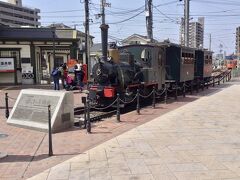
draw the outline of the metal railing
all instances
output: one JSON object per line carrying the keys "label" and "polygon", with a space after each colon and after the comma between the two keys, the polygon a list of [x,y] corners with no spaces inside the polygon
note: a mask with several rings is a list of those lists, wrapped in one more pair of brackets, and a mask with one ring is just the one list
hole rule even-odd
{"label": "metal railing", "polygon": [[[88,133],[91,133],[91,121],[90,117],[91,109],[96,110],[105,110],[116,105],[116,118],[117,122],[120,122],[120,107],[121,103],[125,105],[130,104],[136,101],[136,110],[137,114],[140,114],[141,107],[140,104],[140,99],[147,99],[151,97],[152,97],[152,107],[155,108],[156,104],[156,99],[158,99],[162,97],[164,98],[164,102],[167,103],[168,95],[168,93],[172,93],[174,92],[175,99],[177,99],[178,95],[178,91],[181,90],[184,98],[186,95],[187,90],[190,90],[191,95],[192,94],[194,85],[191,81],[191,84],[187,84],[187,82],[183,82],[183,83],[182,87],[178,86],[177,82],[171,89],[166,86],[168,85],[165,85],[163,89],[161,91],[157,91],[154,85],[152,91],[148,94],[141,94],[139,89],[138,88],[136,94],[133,94],[133,95],[131,99],[132,100],[126,101],[120,98],[120,94],[118,92],[116,99],[110,104],[104,107],[98,107],[94,106],[90,99],[87,97],[85,97],[85,100],[82,100],[84,105],[84,126],[87,130]],[[211,77],[209,81],[206,82],[197,80],[196,87],[198,93],[199,85],[200,85],[204,91],[204,87],[212,86],[214,87],[216,83],[220,86],[221,81],[225,82],[226,81],[230,81],[232,77],[232,71],[226,71],[216,76]],[[6,104],[5,117],[8,118],[9,116],[9,100],[16,101],[16,99],[8,96],[8,93],[5,93],[5,106]],[[49,104],[48,108],[49,116],[49,121],[51,125],[51,107]],[[49,150],[49,155],[52,155],[52,146]],[[51,128],[49,124],[49,133],[51,133]],[[51,141],[51,138],[49,134],[49,141]],[[50,143],[49,146],[50,148]]]}

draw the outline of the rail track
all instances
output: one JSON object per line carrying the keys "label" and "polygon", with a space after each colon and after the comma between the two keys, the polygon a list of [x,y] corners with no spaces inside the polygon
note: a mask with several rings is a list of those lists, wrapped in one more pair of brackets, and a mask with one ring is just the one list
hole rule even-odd
{"label": "rail track", "polygon": [[[111,107],[107,108],[102,108],[102,110],[98,110],[91,106],[90,111],[90,122],[95,122],[100,121],[106,118],[109,118],[116,114],[117,112],[116,108]],[[224,71],[220,70],[216,70],[218,71],[213,72],[212,78],[209,81],[205,82],[200,82],[200,87],[198,83],[193,86],[193,90],[196,90],[196,88],[200,88],[200,89],[204,90],[205,87],[209,88],[208,87],[218,83],[219,85],[219,81],[223,81],[227,74],[231,73],[230,72],[229,70]],[[86,127],[86,120],[85,122],[86,116],[86,109],[83,107],[75,107],[74,110],[74,114],[75,120],[74,125],[80,127]],[[120,108],[120,113],[123,114],[136,110],[136,103],[133,103],[128,106],[128,108]],[[185,89],[185,93],[184,94],[183,88],[185,87],[178,87],[178,91],[177,95],[180,96],[190,92],[191,92],[191,88],[190,87],[186,85]],[[143,108],[152,105],[152,101],[146,101],[140,100],[140,108]],[[164,94],[163,92],[162,96],[157,96],[155,97],[155,101],[156,103],[163,102],[165,99]],[[176,98],[175,90],[173,89],[168,92],[167,99],[175,97]],[[151,95],[148,99],[153,99]],[[135,101],[132,102],[136,102],[136,99]],[[144,97],[140,98],[143,99],[143,98]]]}

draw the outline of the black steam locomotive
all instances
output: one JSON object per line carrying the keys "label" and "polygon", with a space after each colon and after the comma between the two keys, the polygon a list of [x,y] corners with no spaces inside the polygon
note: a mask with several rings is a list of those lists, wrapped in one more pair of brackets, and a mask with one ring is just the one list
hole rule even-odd
{"label": "black steam locomotive", "polygon": [[184,83],[194,83],[211,78],[212,68],[212,53],[208,51],[184,47],[176,44],[168,43],[155,43],[153,44],[139,45],[139,44],[123,46],[118,48],[109,48],[109,58],[106,60],[101,60],[96,64],[94,66],[92,71],[94,82],[89,89],[89,98],[99,106],[107,106],[116,99],[118,93],[121,99],[128,101],[132,99],[138,88],[141,94],[146,95],[154,88],[158,91],[162,90],[167,83],[170,88],[175,85],[181,86]]}

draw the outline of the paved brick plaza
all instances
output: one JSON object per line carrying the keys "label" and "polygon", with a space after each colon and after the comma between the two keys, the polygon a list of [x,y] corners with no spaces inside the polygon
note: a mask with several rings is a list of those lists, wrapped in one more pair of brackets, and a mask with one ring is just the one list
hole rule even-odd
{"label": "paved brick plaza", "polygon": [[[3,104],[1,104],[1,111],[0,132],[8,134],[8,138],[0,139],[0,152],[6,151],[9,155],[7,158],[0,160],[0,179],[25,179],[43,171],[45,171],[31,179],[126,179],[219,179],[240,179],[238,171],[240,164],[240,149],[238,114],[238,110],[231,107],[238,107],[240,102],[238,93],[240,89],[239,85],[232,84],[238,84],[238,80],[231,83],[219,86],[210,89],[200,93],[199,96],[189,96],[184,99],[180,98],[177,102],[171,103],[167,105],[160,104],[156,109],[147,108],[141,111],[140,117],[134,112],[121,116],[123,123],[115,123],[114,118],[100,123],[96,123],[93,129],[93,134],[86,134],[85,131],[74,128],[66,132],[55,134],[53,137],[55,156],[48,158],[47,153],[47,138],[45,133],[23,129],[6,125],[4,115]],[[19,91],[15,90],[8,90],[11,96],[17,95]],[[3,94],[1,91],[1,103],[3,102]],[[195,100],[204,95],[203,99]],[[75,96],[80,96],[80,94],[75,94]],[[164,115],[162,114],[172,111]],[[47,169],[55,165],[55,167]]]}

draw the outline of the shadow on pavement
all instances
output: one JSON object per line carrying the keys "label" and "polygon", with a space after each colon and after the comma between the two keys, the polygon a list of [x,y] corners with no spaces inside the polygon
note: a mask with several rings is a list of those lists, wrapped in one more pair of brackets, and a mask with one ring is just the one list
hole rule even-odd
{"label": "shadow on pavement", "polygon": [[48,156],[48,154],[43,154],[35,156],[27,155],[8,155],[7,157],[0,159],[0,163],[13,162],[27,162],[40,161],[44,159],[47,159],[52,157],[63,156],[74,156],[79,155],[84,153],[70,153],[68,154],[55,154],[52,156]]}

